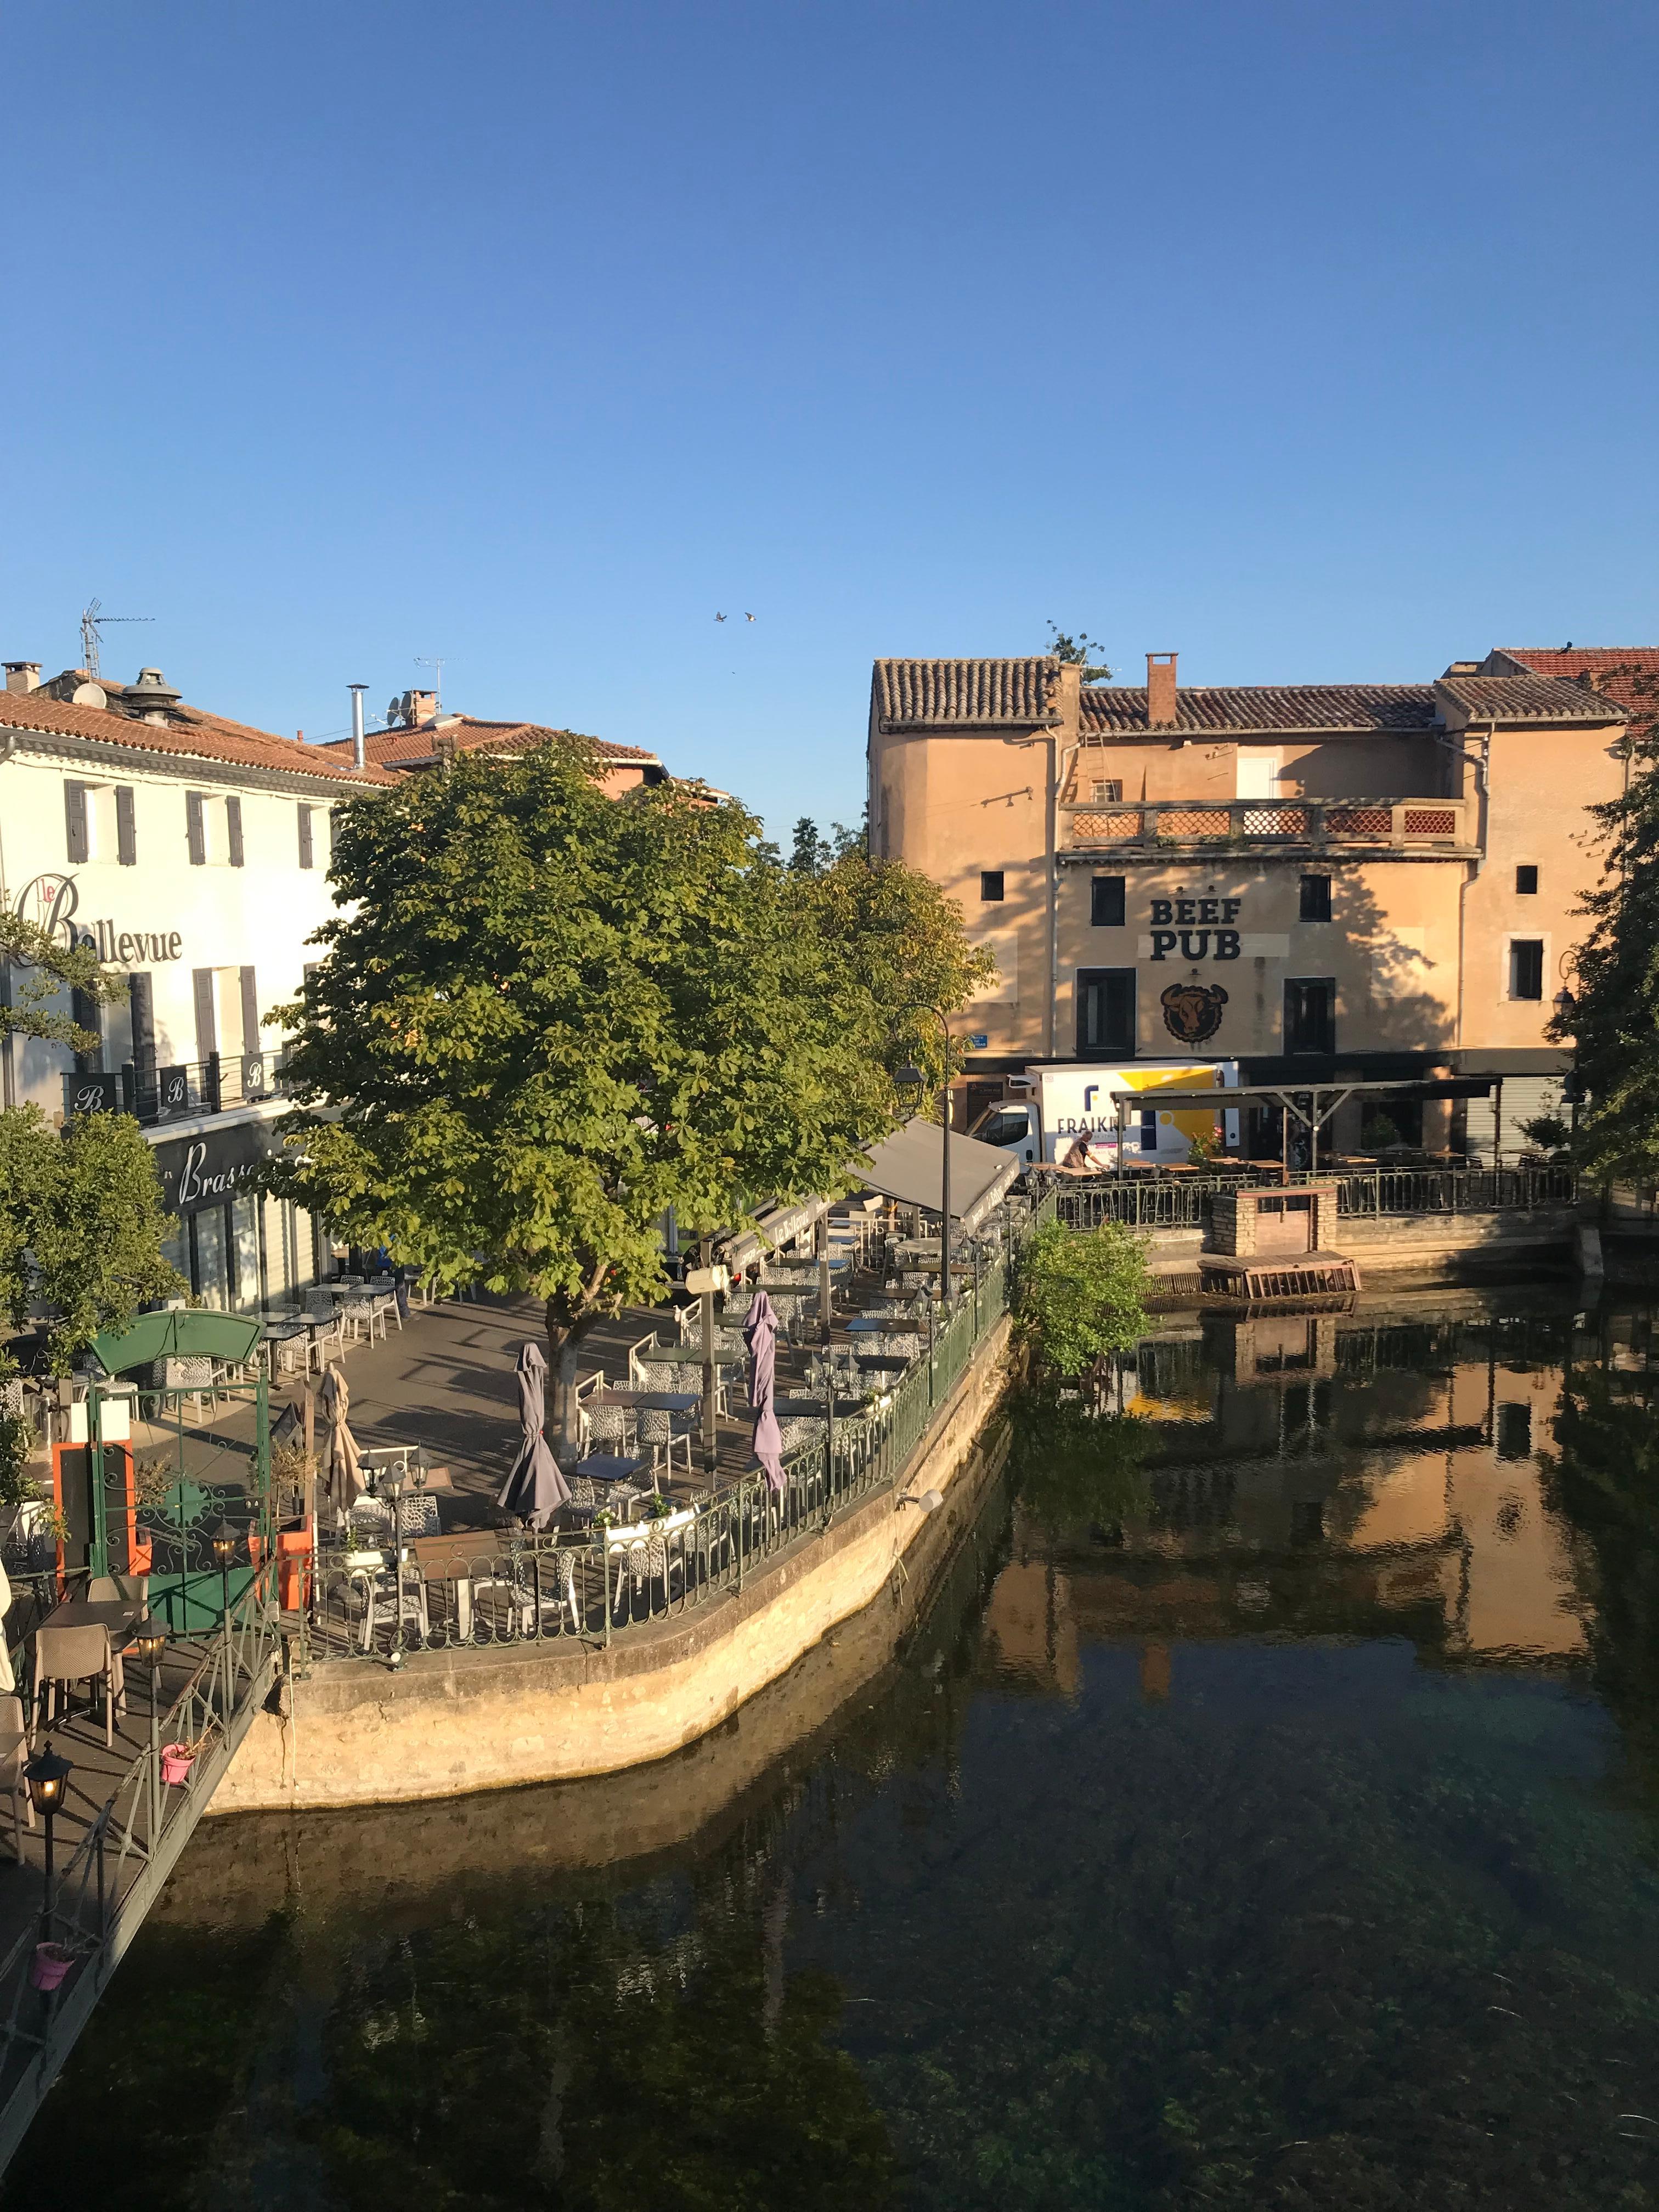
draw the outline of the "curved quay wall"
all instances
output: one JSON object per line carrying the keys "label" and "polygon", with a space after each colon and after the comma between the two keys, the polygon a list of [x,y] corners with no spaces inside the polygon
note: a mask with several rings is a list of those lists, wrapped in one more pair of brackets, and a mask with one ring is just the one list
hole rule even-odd
{"label": "curved quay wall", "polygon": [[[611,1646],[525,1644],[412,1655],[399,1672],[352,1662],[327,1666],[292,1684],[290,1710],[258,1715],[209,1808],[212,1815],[397,1803],[607,1774],[667,1758],[714,1730],[841,1624],[865,1610],[894,1583],[921,1595],[975,1512],[993,1469],[974,1447],[1007,1381],[1011,1329],[1006,1317],[988,1332],[896,1487],[868,1495],[822,1534],[767,1564],[738,1592],[636,1632]],[[940,1490],[945,1504],[930,1516],[896,1504],[904,1488]],[[893,1607],[895,1640],[913,1608]]]}

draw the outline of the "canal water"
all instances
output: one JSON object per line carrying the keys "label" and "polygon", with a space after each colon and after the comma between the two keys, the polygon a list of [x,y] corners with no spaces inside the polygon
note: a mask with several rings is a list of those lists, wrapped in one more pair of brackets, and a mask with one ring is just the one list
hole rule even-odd
{"label": "canal water", "polygon": [[152,2208],[565,2207],[601,2212],[1018,2208],[1625,2208],[1659,2203],[1659,1487],[1648,1315],[1515,1291],[1237,1323],[1168,1317],[1097,1402],[1036,1396],[1017,1406],[982,1516],[895,1662],[863,1667],[854,1627],[696,1752],[631,1778],[381,1814],[207,1825],[7,2177],[6,2203]]}

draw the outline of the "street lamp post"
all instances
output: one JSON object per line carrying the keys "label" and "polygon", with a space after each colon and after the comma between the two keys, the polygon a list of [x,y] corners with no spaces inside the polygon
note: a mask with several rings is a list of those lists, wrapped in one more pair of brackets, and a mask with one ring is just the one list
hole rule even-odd
{"label": "street lamp post", "polygon": [[[944,1076],[942,1088],[941,1214],[940,1297],[948,1316],[951,1293],[951,1178],[950,1121],[951,1115],[950,1064],[951,1035],[948,1018],[941,1009],[929,1002],[916,1002],[905,1009],[905,1013],[927,1012],[939,1022],[944,1047]],[[923,1084],[926,1079],[919,1067],[907,1066],[899,1071],[899,1081]]]}
{"label": "street lamp post", "polygon": [[166,1625],[147,1611],[133,1626],[128,1647],[136,1656],[148,1663],[149,1686],[149,1726],[150,1850],[155,1850],[160,1827],[161,1788],[159,1773],[158,1677],[161,1656],[169,1638]]}
{"label": "street lamp post", "polygon": [[222,1625],[224,1635],[225,1711],[227,1728],[234,1705],[230,1600],[228,1591],[228,1574],[238,1551],[240,1538],[236,1528],[222,1516],[210,1532],[210,1545],[222,1574]]}
{"label": "street lamp post", "polygon": [[73,1770],[72,1762],[55,1753],[48,1739],[40,1753],[27,1762],[22,1771],[33,1808],[41,1814],[44,1824],[45,1883],[41,1933],[42,1941],[51,1941],[54,1909],[54,1820],[64,1803],[68,1778]]}

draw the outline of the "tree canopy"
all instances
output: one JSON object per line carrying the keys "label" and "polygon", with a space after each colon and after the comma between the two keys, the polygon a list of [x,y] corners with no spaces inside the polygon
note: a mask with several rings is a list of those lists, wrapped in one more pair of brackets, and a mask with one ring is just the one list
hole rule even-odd
{"label": "tree canopy", "polygon": [[1079,665],[1083,682],[1110,682],[1114,672],[1104,661],[1091,659],[1103,651],[1101,644],[1081,629],[1074,635],[1062,631],[1050,620],[1048,624],[1050,634],[1050,642],[1046,649],[1048,655],[1064,663]]}
{"label": "tree canopy", "polygon": [[1147,1324],[1141,1298],[1146,1284],[1144,1251],[1133,1234],[1121,1224],[1109,1221],[1088,1232],[1073,1232],[1055,1221],[1038,1227],[1022,1249],[1016,1289],[1015,1326],[1047,1369],[1062,1376],[1079,1376],[1105,1354],[1126,1349],[1144,1333]]}
{"label": "tree canopy", "polygon": [[31,1306],[44,1305],[53,1312],[50,1352],[58,1372],[102,1329],[126,1328],[144,1304],[184,1287],[160,1249],[168,1228],[152,1152],[136,1121],[125,1115],[103,1113],[76,1118],[61,1136],[34,1106],[0,1110],[0,1306],[13,1329],[22,1328]]}
{"label": "tree canopy", "polygon": [[[1589,1100],[1578,1132],[1577,1151],[1583,1168],[1602,1178],[1659,1182],[1659,719],[1650,704],[1627,738],[1635,770],[1622,797],[1590,809],[1606,838],[1603,876],[1580,908],[1592,920],[1589,935],[1572,953],[1575,1007],[1547,1032],[1557,1042],[1576,1043],[1577,1077]],[[1659,680],[1632,671],[1636,695],[1659,700]]]}
{"label": "tree canopy", "polygon": [[334,842],[333,882],[343,910],[319,933],[325,955],[283,1021],[295,1032],[287,1069],[303,1109],[284,1125],[292,1148],[271,1173],[275,1184],[361,1243],[383,1243],[446,1288],[471,1281],[542,1299],[567,1419],[576,1340],[600,1315],[661,1295],[660,1221],[671,1206],[683,1227],[703,1232],[738,1221],[761,1201],[842,1188],[848,1160],[891,1127],[899,1109],[886,1051],[903,1005],[929,988],[965,990],[975,965],[954,911],[906,869],[878,885],[863,856],[848,855],[823,877],[792,874],[741,806],[672,785],[605,799],[586,749],[561,742],[509,763],[470,756],[342,811]]}
{"label": "tree canopy", "polygon": [[9,1034],[65,1044],[76,1051],[91,1052],[99,1043],[98,1036],[71,1012],[64,1013],[55,1002],[66,989],[94,1002],[108,1002],[127,994],[126,980],[102,966],[88,945],[65,946],[39,925],[16,912],[0,909],[0,962],[23,971],[14,1003],[0,1005],[0,1037]]}

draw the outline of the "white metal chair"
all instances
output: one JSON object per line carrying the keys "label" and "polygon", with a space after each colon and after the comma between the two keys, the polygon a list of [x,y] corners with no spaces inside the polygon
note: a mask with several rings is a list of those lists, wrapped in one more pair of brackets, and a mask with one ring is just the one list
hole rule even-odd
{"label": "white metal chair", "polygon": [[639,1447],[651,1449],[653,1479],[659,1467],[673,1475],[675,1446],[683,1446],[686,1474],[692,1474],[691,1416],[678,1414],[668,1409],[641,1407],[637,1415],[636,1433]]}
{"label": "white metal chair", "polygon": [[113,1716],[118,1708],[125,1711],[125,1690],[120,1652],[113,1648],[108,1628],[100,1626],[50,1627],[43,1626],[34,1634],[35,1724],[39,1726],[43,1708],[48,1722],[61,1715],[67,1689],[82,1682],[104,1688],[106,1747],[112,1746]]}

